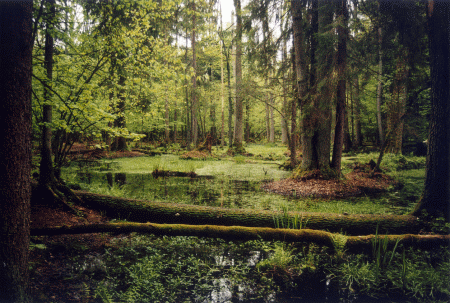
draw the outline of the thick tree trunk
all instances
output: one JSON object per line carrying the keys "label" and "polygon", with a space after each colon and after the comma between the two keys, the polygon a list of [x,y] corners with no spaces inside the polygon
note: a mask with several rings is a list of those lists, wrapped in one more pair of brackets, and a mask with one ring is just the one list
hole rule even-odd
{"label": "thick tree trunk", "polygon": [[[117,218],[122,218],[136,222],[175,223],[194,224],[232,225],[262,227],[275,227],[275,219],[284,216],[282,212],[245,209],[228,209],[224,208],[190,205],[186,205],[121,198],[95,194],[76,190],[76,195],[90,207],[104,211],[106,215]],[[292,221],[296,219],[301,220],[306,228],[325,230],[333,232],[341,232],[351,235],[375,234],[377,227],[380,234],[389,233],[393,234],[418,233],[422,227],[421,223],[417,221],[417,217],[411,216],[381,215],[350,215],[315,213],[298,212],[288,212],[287,217]]]}
{"label": "thick tree trunk", "polygon": [[30,212],[31,134],[31,90],[32,60],[32,1],[1,1],[0,6],[0,119],[2,123],[2,130],[0,134],[0,265],[0,302],[31,302],[29,295],[28,252],[29,242]]}
{"label": "thick tree trunk", "polygon": [[414,214],[419,215],[424,210],[429,214],[433,216],[442,216],[450,223],[450,29],[448,25],[450,17],[450,2],[446,1],[428,1],[428,8],[429,41],[430,55],[431,81],[432,82],[431,93],[431,119],[429,129],[428,147],[426,173],[425,187],[422,198],[416,207]]}
{"label": "thick tree trunk", "polygon": [[[333,75],[332,71],[333,61],[333,50],[334,46],[328,41],[319,41],[318,45],[321,50],[331,50],[328,52],[318,52],[318,61],[322,63],[317,69],[317,73],[320,80],[327,79],[326,82],[321,89],[316,92],[318,94],[317,98],[318,106],[320,109],[320,113],[319,122],[317,126],[317,138],[320,138],[316,141],[317,149],[318,168],[328,169],[330,165],[331,142],[332,110],[332,106],[334,97],[333,86]],[[319,30],[321,34],[327,34],[333,21],[334,10],[333,5],[330,5],[329,1],[322,0],[318,3],[320,4],[319,25]]]}
{"label": "thick tree trunk", "polygon": [[341,249],[347,252],[358,253],[371,253],[375,244],[386,243],[388,249],[392,249],[396,245],[401,245],[406,248],[411,247],[420,248],[426,250],[433,250],[450,244],[450,235],[414,235],[410,234],[400,235],[390,235],[346,236],[334,234],[329,232],[307,229],[278,229],[263,227],[226,226],[206,225],[165,224],[145,223],[105,223],[103,224],[53,227],[45,228],[36,228],[31,230],[31,235],[35,236],[44,235],[50,235],[73,234],[108,232],[116,233],[128,233],[133,232],[148,233],[160,236],[185,236],[208,237],[242,241],[251,240],[280,241],[308,243],[312,243],[334,249]]}
{"label": "thick tree trunk", "polygon": [[301,132],[302,156],[302,160],[301,169],[308,169],[313,161],[313,147],[310,140],[311,134],[311,128],[314,124],[310,122],[311,109],[306,107],[306,102],[305,98],[307,82],[305,56],[306,57],[304,35],[302,23],[302,4],[300,0],[291,0],[291,6],[293,22],[294,47],[295,55],[295,70],[296,80],[295,80],[297,96],[297,101],[300,106],[303,118],[301,122],[302,131]]}
{"label": "thick tree trunk", "polygon": [[338,76],[337,98],[336,113],[335,140],[334,141],[331,167],[339,174],[341,170],[341,163],[343,147],[344,135],[345,111],[346,89],[346,81],[345,76],[346,68],[347,46],[347,26],[348,14],[347,1],[343,0],[339,2],[338,12],[341,19],[341,24],[337,27],[338,37],[338,50],[337,54]]}
{"label": "thick tree trunk", "polygon": [[[316,51],[318,44],[317,36],[319,29],[319,11],[324,12],[330,4],[322,1],[320,11],[318,8],[318,1],[313,1],[312,5],[311,26],[311,49],[310,53],[311,67],[309,83],[311,88],[308,100],[305,98],[307,86],[307,76],[306,74],[304,36],[301,21],[302,20],[301,1],[292,1],[294,40],[296,55],[296,60],[298,91],[302,115],[301,126],[302,162],[298,169],[304,171],[319,169],[327,171],[329,169],[330,143],[331,100],[329,92],[326,86],[317,92],[317,74]],[[328,13],[323,13],[322,22],[328,22]],[[325,59],[325,64],[328,65],[329,60]],[[326,49],[330,45],[325,45]],[[321,55],[325,58],[327,55]]]}

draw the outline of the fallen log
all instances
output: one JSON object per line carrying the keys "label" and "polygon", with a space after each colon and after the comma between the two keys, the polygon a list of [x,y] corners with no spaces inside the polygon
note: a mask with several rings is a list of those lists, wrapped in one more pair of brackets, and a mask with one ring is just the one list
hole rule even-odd
{"label": "fallen log", "polygon": [[432,250],[445,245],[450,245],[450,235],[414,235],[410,234],[400,235],[388,235],[346,236],[318,230],[304,229],[279,229],[264,227],[254,227],[232,226],[175,224],[135,223],[105,223],[101,224],[66,226],[39,228],[33,228],[30,232],[31,236],[92,233],[102,233],[106,232],[121,233],[139,232],[140,233],[150,233],[155,235],[208,237],[242,241],[259,239],[269,241],[276,240],[290,242],[313,243],[319,245],[354,253],[370,253],[374,244],[378,245],[382,242],[386,242],[388,248],[391,248],[397,244],[406,247],[410,246],[427,250]]}
{"label": "fallen log", "polygon": [[123,219],[134,222],[176,223],[180,224],[238,226],[259,227],[276,227],[275,218],[300,222],[304,228],[343,233],[349,235],[364,235],[375,234],[377,229],[379,234],[417,234],[425,225],[417,217],[409,215],[374,215],[366,214],[356,215],[298,212],[289,212],[285,214],[280,211],[271,211],[248,209],[233,209],[192,205],[159,202],[122,198],[90,193],[83,191],[75,191],[76,194],[88,207],[104,211],[106,215],[114,218]]}

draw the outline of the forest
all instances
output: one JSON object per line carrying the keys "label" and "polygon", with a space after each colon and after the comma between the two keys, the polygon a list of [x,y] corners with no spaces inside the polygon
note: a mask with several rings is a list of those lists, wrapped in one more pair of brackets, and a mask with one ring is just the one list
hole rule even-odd
{"label": "forest", "polygon": [[1,302],[376,302],[447,302],[450,298],[450,3],[446,1],[370,0],[34,0],[0,3],[0,76],[1,116],[4,126],[0,150],[0,226]]}

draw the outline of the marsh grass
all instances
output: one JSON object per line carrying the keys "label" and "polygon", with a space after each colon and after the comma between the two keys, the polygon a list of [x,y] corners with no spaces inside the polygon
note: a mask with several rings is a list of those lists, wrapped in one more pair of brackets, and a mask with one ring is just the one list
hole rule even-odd
{"label": "marsh grass", "polygon": [[[116,243],[103,256],[107,271],[103,279],[96,281],[90,294],[103,302],[209,302],[212,293],[220,291],[218,279],[222,279],[234,296],[248,301],[270,297],[282,290],[286,292],[295,292],[310,280],[320,284],[330,280],[339,287],[338,295],[342,297],[343,292],[358,297],[383,298],[389,297],[418,302],[447,302],[450,297],[450,253],[444,248],[430,252],[410,248],[406,249],[397,243],[392,247],[387,247],[387,241],[377,234],[373,242],[372,255],[348,255],[344,249],[347,236],[338,234],[333,236],[334,250],[330,251],[313,245],[302,249],[277,242],[251,241],[245,242],[187,237],[166,237],[144,236],[133,234],[130,238]],[[105,181],[105,173],[99,170],[91,170],[91,183],[81,181],[75,165],[64,170],[64,176],[69,182],[80,183],[86,189],[104,194],[134,198],[226,207],[277,210],[281,213],[273,218],[279,228],[307,228],[307,223],[301,216],[288,220],[287,212],[294,211],[359,214],[405,214],[412,210],[423,189],[424,177],[424,157],[408,157],[387,155],[381,165],[387,173],[400,182],[384,194],[335,200],[303,198],[288,198],[261,191],[259,187],[263,180],[284,178],[289,174],[280,170],[276,161],[283,158],[287,147],[272,145],[247,145],[246,149],[253,157],[226,157],[221,160],[181,160],[175,155],[118,159],[112,160],[117,164],[111,165],[111,173],[127,173],[127,183],[122,186],[115,184],[109,187]],[[155,168],[174,171],[195,172],[199,175],[212,175],[215,179],[165,178],[153,179],[150,175]],[[378,157],[378,153],[353,155],[343,159],[343,167],[348,172],[353,162],[365,163]],[[255,261],[257,265],[250,266],[247,259],[251,253],[262,256]],[[219,154],[227,151],[214,147],[213,152]]]}
{"label": "marsh grass", "polygon": [[279,215],[275,215],[273,216],[274,224],[275,228],[294,229],[299,229],[306,228],[306,227],[308,220],[304,220],[303,216],[296,214],[294,216],[290,216],[288,212],[289,212],[288,204],[284,203],[285,204],[281,204],[281,212],[283,212]]}
{"label": "marsh grass", "polygon": [[[392,170],[387,173],[398,181],[398,185],[392,187],[387,193],[360,197],[341,199],[321,199],[286,197],[262,191],[259,187],[261,182],[268,180],[279,180],[288,176],[289,172],[278,169],[278,165],[273,162],[265,162],[255,161],[243,156],[231,157],[220,160],[182,160],[176,155],[163,155],[151,157],[123,158],[107,160],[112,173],[127,173],[127,183],[121,187],[117,186],[109,188],[104,175],[105,171],[95,168],[81,172],[74,162],[71,167],[63,169],[64,178],[70,183],[79,183],[83,188],[94,192],[132,198],[165,201],[179,203],[229,207],[271,210],[278,210],[284,207],[289,211],[298,211],[357,214],[404,214],[412,211],[422,192],[424,181],[424,169]],[[201,176],[207,175],[215,179],[199,180],[184,178],[164,178],[156,180],[148,176],[156,169],[185,172],[193,172]],[[276,155],[282,155],[285,150],[283,146],[248,145],[248,151],[260,155],[272,153]],[[349,167],[351,163],[357,162],[364,163],[375,156],[375,154],[362,154],[343,159],[343,167]],[[390,165],[394,162],[403,161],[401,156],[389,156],[386,163]],[[421,162],[424,158],[416,157],[406,157],[407,162]]]}
{"label": "marsh grass", "polygon": [[[447,302],[450,298],[450,262],[448,250],[444,247],[433,252],[423,251],[411,248],[406,249],[400,246],[385,251],[388,253],[386,257],[374,251],[375,255],[370,257],[364,255],[354,255],[347,258],[333,271],[342,288],[352,293],[373,298],[384,298],[391,297],[394,302],[398,301],[419,302]],[[382,248],[383,243],[379,243]],[[376,250],[380,249],[379,245]]]}

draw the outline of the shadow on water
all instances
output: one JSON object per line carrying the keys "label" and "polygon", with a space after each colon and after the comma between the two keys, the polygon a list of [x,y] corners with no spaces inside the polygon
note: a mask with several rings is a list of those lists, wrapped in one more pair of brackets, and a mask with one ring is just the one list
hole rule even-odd
{"label": "shadow on water", "polygon": [[188,204],[233,208],[254,208],[252,201],[258,195],[262,195],[267,194],[260,189],[261,182],[257,181],[238,180],[234,180],[223,177],[221,178],[214,178],[210,176],[182,177],[155,177],[150,174],[131,174],[106,172],[77,172],[77,180],[82,183],[91,184],[95,183],[107,185],[110,189],[112,186],[123,189],[134,197],[155,200]]}
{"label": "shadow on water", "polygon": [[[261,181],[236,180],[225,178],[197,177],[155,177],[150,174],[132,174],[91,171],[79,171],[76,176],[81,183],[98,183],[111,187],[117,187],[123,189],[128,193],[138,196],[145,196],[152,199],[170,202],[225,207],[251,208],[248,201],[250,197],[263,193],[260,189]],[[305,271],[292,280],[288,295],[284,292],[266,291],[264,297],[255,300],[254,293],[259,290],[257,285],[252,285],[244,280],[237,283],[222,273],[228,270],[243,266],[249,270],[256,270],[256,265],[261,261],[269,257],[269,253],[262,251],[243,251],[237,254],[225,250],[220,253],[215,253],[211,256],[215,265],[222,269],[215,274],[213,283],[214,288],[203,303],[248,302],[250,297],[252,302],[285,302],[289,303],[330,302],[344,302],[348,303],[367,302],[348,292],[343,292],[334,280],[327,277],[324,270],[317,270],[314,274],[310,274]]]}

